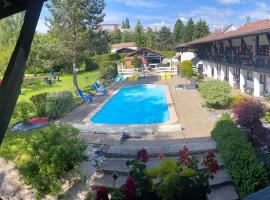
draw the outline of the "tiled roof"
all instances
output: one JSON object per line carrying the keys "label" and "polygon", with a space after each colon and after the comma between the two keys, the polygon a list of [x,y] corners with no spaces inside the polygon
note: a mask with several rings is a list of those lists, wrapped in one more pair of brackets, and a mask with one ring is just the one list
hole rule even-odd
{"label": "tiled roof", "polygon": [[134,42],[126,42],[128,43],[124,43],[112,44],[112,48],[119,49],[131,47],[136,47],[136,43]]}
{"label": "tiled roof", "polygon": [[141,48],[132,53],[128,55],[128,57],[133,56],[137,53],[143,50],[149,51],[162,57],[164,57],[161,53],[150,48],[144,47]]}
{"label": "tiled roof", "polygon": [[267,32],[269,31],[270,33],[270,20],[262,20],[254,22],[253,22],[242,26],[238,29],[234,31],[222,31],[215,32],[209,35],[190,42],[180,46],[180,47],[191,46],[197,44],[210,42],[227,39],[239,37],[244,36],[252,35],[258,33]]}

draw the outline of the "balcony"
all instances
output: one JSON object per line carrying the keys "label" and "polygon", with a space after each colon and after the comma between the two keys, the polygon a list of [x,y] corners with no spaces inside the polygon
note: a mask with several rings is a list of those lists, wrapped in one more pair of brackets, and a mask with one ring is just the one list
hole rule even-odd
{"label": "balcony", "polygon": [[[270,56],[253,56],[254,62],[252,60],[249,55],[235,55],[221,54],[217,54],[213,56],[212,55],[212,59],[202,58],[203,59],[218,62],[226,64],[229,64],[236,65],[248,68],[258,68],[270,71]],[[254,64],[255,61],[255,66]]]}

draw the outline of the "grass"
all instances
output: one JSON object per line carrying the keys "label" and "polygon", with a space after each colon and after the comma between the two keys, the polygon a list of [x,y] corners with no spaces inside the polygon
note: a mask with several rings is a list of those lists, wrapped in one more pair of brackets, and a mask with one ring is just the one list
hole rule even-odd
{"label": "grass", "polygon": [[[43,81],[44,76],[34,77],[31,75],[26,75],[26,81],[33,81],[33,82],[26,85],[22,88],[22,93],[19,97],[19,101],[29,101],[30,97],[37,94],[45,92],[57,92],[66,90],[71,91],[76,95],[73,85],[73,79],[72,75],[70,75],[60,76],[60,82],[56,82],[51,85],[46,85]],[[92,88],[92,84],[99,79],[99,71],[96,70],[96,71],[80,73],[78,76],[78,84],[79,86],[83,91],[84,92],[88,93],[93,91]]]}
{"label": "grass", "polygon": [[32,149],[30,144],[35,140],[42,136],[40,133],[40,130],[44,130],[45,131],[50,129],[50,125],[46,127],[41,129],[37,129],[36,130],[25,133],[24,132],[16,133],[9,132],[6,134],[2,144],[0,147],[0,157],[2,157],[8,160],[13,162],[18,167],[22,165],[23,163],[29,159],[29,153],[30,153]]}

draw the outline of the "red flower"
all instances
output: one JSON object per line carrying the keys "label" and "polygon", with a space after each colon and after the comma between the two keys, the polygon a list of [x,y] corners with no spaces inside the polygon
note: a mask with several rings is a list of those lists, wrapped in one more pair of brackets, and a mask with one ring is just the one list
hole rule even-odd
{"label": "red flower", "polygon": [[109,200],[108,193],[107,189],[104,187],[102,186],[97,189],[96,198],[95,200]]}
{"label": "red flower", "polygon": [[192,161],[192,159],[189,154],[188,148],[185,146],[184,147],[181,151],[180,149],[180,164],[181,164],[187,167],[191,165]]}
{"label": "red flower", "polygon": [[130,176],[126,181],[124,188],[124,192],[125,198],[126,199],[128,200],[133,199],[136,194],[136,185],[135,180],[134,178]]}
{"label": "red flower", "polygon": [[217,159],[216,161],[215,156],[213,152],[208,152],[204,158],[203,162],[202,163],[203,165],[207,167],[212,174],[216,174],[219,167],[218,166]]}
{"label": "red flower", "polygon": [[166,154],[162,152],[158,155],[157,159],[159,160],[163,160],[166,156]]}
{"label": "red flower", "polygon": [[149,156],[147,150],[143,148],[144,149],[139,150],[137,153],[136,159],[143,162],[147,162],[149,158]]}

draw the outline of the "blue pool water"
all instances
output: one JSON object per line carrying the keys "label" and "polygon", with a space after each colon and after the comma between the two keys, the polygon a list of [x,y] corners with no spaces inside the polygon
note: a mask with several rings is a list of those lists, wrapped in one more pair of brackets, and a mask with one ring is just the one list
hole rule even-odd
{"label": "blue pool water", "polygon": [[97,114],[90,119],[93,123],[102,124],[148,124],[161,123],[165,122],[169,120],[168,104],[166,99],[165,88],[164,86],[146,85],[135,85],[137,86],[127,87],[121,88],[115,96],[111,98]]}

